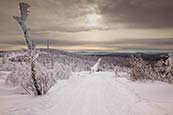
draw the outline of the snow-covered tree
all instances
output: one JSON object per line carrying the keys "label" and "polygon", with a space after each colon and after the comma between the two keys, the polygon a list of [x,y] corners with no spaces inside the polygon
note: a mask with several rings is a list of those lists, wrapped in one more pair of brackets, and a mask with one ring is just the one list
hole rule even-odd
{"label": "snow-covered tree", "polygon": [[94,66],[92,66],[90,72],[94,72],[98,71],[99,63],[100,65],[101,58],[99,58],[97,62],[96,62]]}
{"label": "snow-covered tree", "polygon": [[27,27],[25,23],[26,23],[26,20],[29,14],[28,15],[29,12],[28,7],[29,9],[30,5],[26,3],[22,2],[20,4],[19,2],[20,12],[21,16],[20,17],[18,16],[13,16],[14,19],[18,22],[22,29],[25,39],[28,49],[30,50],[35,48],[35,44],[34,44],[33,40],[32,40],[29,32],[30,28]]}
{"label": "snow-covered tree", "polygon": [[138,57],[139,58],[133,57],[132,58],[131,63],[132,67],[131,74],[130,72],[132,80],[145,79],[145,71],[146,65],[145,67],[146,64],[143,59]]}
{"label": "snow-covered tree", "polygon": [[133,57],[131,62],[132,68],[131,66],[131,71],[130,73],[132,80],[156,80],[163,81],[169,83],[173,83],[173,69],[172,58],[170,54],[169,53],[169,58],[166,60],[162,60],[162,59],[157,62],[156,64],[152,65],[148,63],[141,58],[139,57],[137,58]]}
{"label": "snow-covered tree", "polygon": [[170,65],[173,65],[173,53],[172,52],[168,54],[169,56],[168,60]]}
{"label": "snow-covered tree", "polygon": [[[30,29],[27,27],[26,22],[27,16],[29,15],[28,12],[29,12],[28,8],[31,6],[26,3],[23,2],[19,3],[20,11],[21,16],[13,16],[13,17],[19,24],[23,32],[24,36],[27,46],[27,51],[22,55],[16,55],[10,58],[10,60],[14,62],[19,62],[14,64],[16,64],[16,69],[13,69],[12,71],[7,78],[6,82],[9,83],[11,83],[16,86],[17,85],[19,85],[23,87],[27,93],[36,95],[43,95],[47,93],[51,87],[55,84],[58,79],[68,79],[70,74],[70,73],[69,69],[65,66],[61,64],[57,63],[59,62],[54,63],[55,60],[50,60],[52,61],[47,63],[51,63],[52,68],[49,68],[43,65],[42,63],[38,62],[38,60],[39,56],[43,53],[36,49],[35,45],[30,35]],[[48,54],[45,55],[49,55],[49,59],[50,58],[52,57]]]}
{"label": "snow-covered tree", "polygon": [[173,83],[173,57],[172,53],[167,54],[169,55],[169,58],[166,60],[161,60],[157,62],[159,63],[157,63],[155,68],[154,69],[156,73],[156,75],[157,75],[159,80],[164,81],[169,83]]}
{"label": "snow-covered tree", "polygon": [[33,81],[33,83],[35,90],[35,95],[41,95],[41,91],[39,89],[38,82],[36,78],[35,62],[35,61],[38,56],[38,54],[36,52],[34,43],[31,38],[29,31],[30,30],[26,25],[25,23],[28,15],[29,15],[28,12],[29,12],[28,9],[30,6],[29,4],[22,2],[20,4],[19,2],[20,12],[21,16],[13,16],[13,17],[19,24],[23,31],[24,36],[28,49],[27,56],[28,54],[29,59],[28,61],[30,64],[31,77]]}

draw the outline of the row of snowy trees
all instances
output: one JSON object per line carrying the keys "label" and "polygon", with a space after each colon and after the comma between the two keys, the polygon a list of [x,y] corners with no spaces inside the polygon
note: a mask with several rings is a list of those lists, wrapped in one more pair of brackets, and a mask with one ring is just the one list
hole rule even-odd
{"label": "row of snowy trees", "polygon": [[114,69],[114,71],[116,75],[120,72],[123,72],[130,73],[131,69],[124,66],[115,66]]}
{"label": "row of snowy trees", "polygon": [[157,64],[152,65],[142,59],[143,58],[137,57],[132,57],[131,64],[132,65],[130,75],[133,81],[134,80],[157,80],[166,82],[171,83],[173,83],[173,58],[171,53],[170,52],[169,57],[167,60],[161,60],[156,63]]}

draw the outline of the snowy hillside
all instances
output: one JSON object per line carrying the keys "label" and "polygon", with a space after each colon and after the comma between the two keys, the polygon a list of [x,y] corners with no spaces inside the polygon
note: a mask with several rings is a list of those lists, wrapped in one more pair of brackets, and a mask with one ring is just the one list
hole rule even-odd
{"label": "snowy hillside", "polygon": [[[91,56],[81,55],[74,53],[70,53],[62,51],[49,49],[40,49],[36,51],[36,57],[37,61],[35,64],[35,72],[37,83],[36,88],[32,86],[34,83],[30,76],[32,75],[29,70],[31,69],[29,63],[28,63],[20,59],[27,59],[24,51],[2,53],[0,69],[0,115],[66,115],[172,115],[173,113],[172,109],[173,103],[173,85],[170,85],[173,81],[172,71],[171,56],[167,60],[151,61],[146,61],[139,57],[133,57],[129,58],[125,57],[109,56]],[[37,87],[40,92],[42,96],[38,96],[35,92]],[[95,71],[92,71],[93,67]],[[158,82],[163,81],[165,82]]]}
{"label": "snowy hillside", "polygon": [[[37,49],[41,52],[43,53],[39,55],[38,61],[41,63],[45,63],[53,61],[54,62],[58,61],[59,62],[65,65],[67,65],[71,67],[72,71],[89,71],[91,66],[93,66],[97,61],[100,57],[102,57],[102,60],[99,67],[99,70],[105,71],[109,71],[114,69],[114,65],[128,66],[129,64],[129,58],[123,57],[111,56],[91,56],[81,55],[77,53],[73,53],[65,52],[60,50],[50,49]],[[12,58],[11,60],[13,61],[14,59],[11,57],[15,57],[17,55],[23,55],[24,53],[24,51],[18,51],[14,52],[7,52],[1,53],[2,57],[0,58],[7,57]]]}
{"label": "snowy hillside", "polygon": [[[86,51],[83,55],[83,53],[75,52],[67,52],[59,50],[53,49],[37,49],[41,52],[43,52],[39,57],[39,62],[44,63],[46,63],[52,60],[55,62],[56,61],[57,61],[66,65],[68,65],[71,67],[72,71],[89,71],[91,66],[93,66],[101,56],[102,60],[100,63],[99,70],[104,71],[110,71],[114,70],[114,66],[122,66],[129,67],[130,65],[130,56],[132,55],[137,56],[141,55],[140,56],[148,61],[148,60],[152,60],[151,63],[155,63],[157,61],[161,59],[165,59],[164,60],[168,58],[167,56],[168,54],[166,53],[150,54],[134,53],[96,53],[94,56],[94,53],[90,53],[86,55]],[[6,57],[14,57],[17,55],[23,55],[25,50],[23,50],[19,51],[5,52],[0,53],[0,60],[5,56]]]}

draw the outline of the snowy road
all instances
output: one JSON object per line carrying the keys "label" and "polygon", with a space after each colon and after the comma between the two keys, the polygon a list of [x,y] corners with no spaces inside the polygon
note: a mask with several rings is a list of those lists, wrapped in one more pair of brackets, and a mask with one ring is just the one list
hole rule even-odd
{"label": "snowy road", "polygon": [[0,97],[0,115],[168,115],[164,108],[163,108],[157,104],[144,99],[138,95],[132,87],[128,83],[120,81],[122,79],[117,79],[112,73],[106,72],[108,73],[94,73],[90,74],[86,73],[79,73],[77,76],[65,81],[60,81],[51,91],[48,96],[37,97],[25,96],[21,96],[17,95]]}

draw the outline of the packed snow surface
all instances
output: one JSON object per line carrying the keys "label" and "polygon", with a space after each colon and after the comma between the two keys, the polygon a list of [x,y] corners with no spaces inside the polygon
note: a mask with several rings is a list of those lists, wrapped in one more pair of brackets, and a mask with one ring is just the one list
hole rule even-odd
{"label": "packed snow surface", "polygon": [[[57,82],[57,83],[50,91],[47,95],[35,97],[36,96],[22,95],[14,91],[17,90],[7,87],[3,84],[4,77],[0,76],[0,115],[173,115],[173,86],[165,83],[159,82],[132,82],[126,78],[127,74],[120,73],[119,75],[115,75],[111,72],[98,72],[89,74],[89,72],[81,72],[77,73],[73,73],[69,80],[61,80]],[[8,93],[12,91],[14,93]]]}

